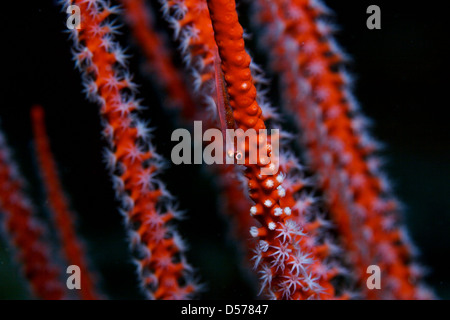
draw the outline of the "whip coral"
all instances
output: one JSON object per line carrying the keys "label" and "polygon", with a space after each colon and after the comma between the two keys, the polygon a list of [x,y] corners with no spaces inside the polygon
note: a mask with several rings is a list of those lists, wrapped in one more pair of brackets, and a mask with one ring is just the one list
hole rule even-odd
{"label": "whip coral", "polygon": [[[306,235],[301,230],[294,218],[298,216],[294,200],[291,195],[291,190],[283,188],[285,175],[281,170],[265,177],[261,171],[263,167],[273,171],[273,163],[263,164],[261,157],[256,165],[245,164],[246,168],[245,175],[248,180],[248,186],[250,197],[256,204],[250,208],[250,214],[258,220],[260,227],[250,227],[250,234],[259,240],[255,258],[261,274],[262,288],[267,290],[269,295],[277,299],[283,298],[294,299],[323,297],[334,298],[334,292],[328,281],[329,275],[325,273],[323,277],[316,275],[320,260],[308,259],[308,255],[316,257],[316,247],[312,247],[313,253],[308,249]],[[234,1],[209,1],[208,5],[214,30],[214,34],[221,60],[221,66],[224,78],[227,84],[227,91],[234,118],[238,127],[245,130],[251,128],[257,130],[265,129],[265,125],[261,115],[262,111],[256,100],[256,88],[253,84],[250,67],[250,57],[245,51],[243,36],[243,29],[239,23]],[[256,144],[266,143],[260,141],[263,137],[258,133]],[[246,146],[246,152],[252,146]],[[268,147],[267,153],[273,152]]]}
{"label": "whip coral", "polygon": [[404,231],[399,225],[398,218],[399,205],[393,197],[379,167],[380,161],[376,155],[377,145],[367,132],[367,121],[361,113],[348,87],[349,83],[348,77],[339,65],[344,58],[331,35],[332,28],[320,18],[327,13],[324,8],[311,1],[281,1],[259,1],[258,17],[260,22],[267,27],[267,45],[272,47],[274,69],[284,75],[284,97],[288,106],[296,113],[299,124],[303,130],[304,140],[312,167],[319,173],[321,184],[326,193],[330,208],[342,237],[349,249],[359,274],[364,278],[360,281],[365,284],[365,271],[368,265],[376,264],[380,266],[386,279],[386,288],[380,291],[367,291],[369,297],[376,298],[379,293],[385,298],[409,299],[421,296],[422,292],[414,284],[416,275],[410,265],[413,252]]}
{"label": "whip coral", "polygon": [[[183,195],[168,191],[173,188],[193,194],[192,202],[206,202],[206,190],[191,188],[184,177],[175,175],[175,183],[165,180],[165,173],[173,171],[173,166],[159,150],[167,145],[157,129],[164,125],[154,116],[159,102],[167,108],[163,113],[173,115],[175,124],[197,133],[189,124],[200,120],[206,128],[224,134],[230,130],[255,135],[256,139],[243,140],[243,147],[234,141],[232,149],[221,147],[226,164],[216,164],[201,172],[215,183],[222,219],[228,222],[247,275],[258,283],[254,288],[255,298],[282,300],[389,299],[432,299],[435,295],[425,286],[415,250],[402,220],[402,208],[387,181],[379,154],[379,145],[369,132],[369,121],[363,114],[351,90],[351,79],[343,67],[347,58],[333,37],[333,26],[325,21],[330,10],[317,0],[257,0],[247,3],[252,35],[244,31],[247,21],[241,16],[235,0],[123,0],[111,3],[105,0],[59,0],[59,6],[65,13],[79,15],[80,25],[65,30],[70,41],[64,44],[70,49],[85,100],[98,108],[99,135],[103,142],[102,163],[109,176],[109,186],[118,205],[115,211],[102,213],[102,223],[107,224],[116,212],[122,216],[128,250],[143,297],[157,300],[198,298],[209,286],[195,264],[202,252],[191,253],[182,236],[182,220],[193,220],[210,231],[207,208],[195,216],[185,207]],[[80,299],[102,299],[107,297],[99,287],[99,272],[92,271],[84,246],[76,234],[76,218],[64,191],[50,145],[52,136],[47,136],[42,107],[34,106],[31,111],[36,158],[52,222],[47,224],[34,211],[4,137],[0,131],[0,212],[5,232],[35,296],[44,299],[73,298],[63,285],[64,263],[78,266],[82,273]],[[369,268],[380,267],[383,285],[379,291],[367,286]],[[247,41],[254,36],[259,53],[268,63],[259,65],[255,62]],[[46,233],[55,233],[63,257],[49,255],[53,245]],[[145,80],[155,85],[159,100],[148,94]],[[145,68],[135,69],[133,54],[145,61]],[[275,88],[265,74],[276,74],[280,88]],[[256,146],[261,149],[255,162],[250,161],[251,152]],[[135,47],[126,48],[122,42],[134,43]],[[132,72],[151,77],[133,77]],[[203,147],[194,141],[194,151]],[[70,13],[74,5],[80,12]]]}
{"label": "whip coral", "polygon": [[[191,268],[184,259],[182,253],[184,246],[181,239],[173,228],[168,226],[168,222],[179,217],[180,213],[172,202],[172,197],[166,190],[163,184],[156,177],[162,165],[162,159],[155,151],[150,141],[150,130],[145,121],[140,119],[136,112],[143,108],[135,95],[136,87],[126,66],[126,55],[118,43],[114,42],[114,35],[117,28],[109,17],[117,12],[117,8],[100,1],[92,3],[74,1],[80,6],[82,14],[81,21],[86,27],[73,34],[76,50],[74,54],[77,66],[83,73],[85,86],[88,97],[97,101],[100,106],[104,129],[103,133],[110,147],[105,150],[105,162],[111,173],[113,183],[117,196],[121,199],[122,205],[121,211],[125,217],[133,252],[135,256],[143,287],[147,294],[157,299],[181,299],[189,297],[196,286],[191,278]],[[184,284],[180,280],[181,276],[186,278]]]}
{"label": "whip coral", "polygon": [[87,265],[87,263],[82,245],[77,238],[74,222],[74,214],[70,211],[66,197],[62,192],[62,188],[58,176],[55,163],[52,157],[51,153],[49,140],[46,133],[44,121],[44,113],[41,106],[34,106],[32,110],[32,117],[34,133],[36,151],[42,173],[48,200],[50,208],[54,215],[54,220],[57,225],[57,229],[60,233],[61,242],[65,256],[69,264],[78,266],[83,276],[81,278],[81,290],[80,295],[82,299],[92,300],[98,297],[96,291],[93,277]]}
{"label": "whip coral", "polygon": [[41,224],[34,212],[31,202],[25,195],[23,189],[23,181],[19,174],[18,168],[14,163],[2,132],[0,135],[0,208],[2,215],[2,221],[4,221],[4,228],[16,252],[17,257],[23,266],[23,272],[26,278],[29,282],[33,292],[38,298],[45,299],[63,299],[64,289],[60,280],[60,273],[54,261],[50,258],[48,239],[45,239],[46,235],[45,225]]}

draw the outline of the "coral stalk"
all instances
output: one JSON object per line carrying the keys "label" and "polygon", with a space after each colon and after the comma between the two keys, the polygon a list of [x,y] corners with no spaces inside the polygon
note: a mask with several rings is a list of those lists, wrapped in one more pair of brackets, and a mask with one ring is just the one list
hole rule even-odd
{"label": "coral stalk", "polygon": [[148,7],[143,0],[122,0],[124,9],[124,13],[133,33],[134,38],[136,39],[146,58],[146,61],[154,72],[159,84],[166,90],[169,97],[176,105],[182,106],[182,111],[185,117],[189,117],[193,116],[195,105],[183,80],[183,75],[174,65],[171,58],[172,56],[170,51],[167,47],[163,38],[155,29],[151,13]]}
{"label": "coral stalk", "polygon": [[218,55],[211,22],[206,2],[206,0],[185,0],[181,1],[171,0],[158,0],[161,4],[163,16],[174,31],[174,36],[179,42],[179,48],[183,63],[185,64],[192,79],[192,89],[201,109],[197,114],[210,122],[218,112],[214,98],[215,92],[215,59]]}
{"label": "coral stalk", "polygon": [[[161,1],[164,15],[167,20],[173,27],[181,43],[181,53],[187,66],[194,76],[197,90],[196,94],[203,99],[211,112],[218,118],[216,110],[228,107],[228,102],[226,88],[221,80],[223,76],[220,67],[220,59],[218,55],[210,16],[205,1],[170,1]],[[262,258],[263,250],[267,250],[268,244],[264,241],[248,241],[248,231],[250,227],[253,233],[261,224],[253,218],[251,203],[247,197],[246,187],[242,188],[246,183],[241,171],[223,165],[217,168],[223,190],[223,197],[227,204],[226,211],[232,218],[232,223],[236,232],[252,261],[253,268],[258,268],[261,275],[262,290],[271,298],[301,298],[295,292],[295,286],[288,285],[286,281],[272,287],[272,268],[264,264]],[[290,175],[286,177],[287,193],[296,195],[290,199],[294,204],[293,215],[298,223],[310,232],[309,236],[304,235],[307,251],[313,251],[318,253],[317,260],[311,269],[319,271],[322,282],[327,282],[338,274],[343,274],[343,268],[337,268],[338,263],[335,259],[337,247],[330,238],[318,235],[326,230],[326,222],[318,215],[315,207],[316,201],[305,193],[304,188],[308,185],[299,175],[300,164],[290,153],[283,150],[280,161],[282,166]],[[278,115],[266,100],[265,96],[261,93],[255,98],[260,102],[264,112],[261,116],[264,120],[276,120]],[[256,77],[250,80],[259,87],[265,82],[259,68],[255,64],[250,64],[251,71]],[[305,259],[304,270],[310,270],[308,264],[314,259]],[[323,294],[321,298],[333,298],[332,295]],[[286,280],[288,276],[280,276],[274,283],[281,279]],[[285,193],[286,189],[280,188],[280,194]],[[310,295],[309,298],[318,298],[319,296]],[[341,291],[342,297],[349,297]],[[296,217],[300,211],[302,218]],[[231,123],[227,119],[226,126]],[[278,269],[274,264],[273,270]],[[222,92],[222,85],[226,92]],[[210,126],[216,126],[212,122]],[[218,109],[217,105],[223,106]],[[290,225],[296,224],[291,221]]]}
{"label": "coral stalk", "polygon": [[[256,205],[251,207],[250,212],[259,223],[259,227],[254,226],[250,230],[251,235],[258,240],[258,248],[255,255],[255,262],[261,276],[262,289],[272,298],[279,299],[308,299],[317,298],[330,299],[334,298],[335,292],[333,286],[329,282],[332,277],[330,273],[326,272],[319,274],[319,270],[322,265],[320,254],[315,245],[308,242],[309,236],[300,229],[297,219],[300,215],[290,189],[283,188],[285,176],[282,170],[275,172],[274,163],[263,164],[259,158],[256,165],[249,164],[246,153],[245,175],[248,180],[249,195]],[[210,0],[208,4],[214,31],[214,35],[221,60],[221,66],[233,115],[238,127],[243,130],[254,129],[258,132],[258,144],[262,138],[258,130],[266,128],[262,115],[262,111],[256,100],[257,93],[252,78],[250,67],[251,60],[245,49],[243,37],[243,29],[239,23],[234,0]],[[265,176],[261,174],[261,168],[267,168],[272,171],[274,175]],[[245,151],[248,153],[248,143]]]}
{"label": "coral stalk", "polygon": [[34,138],[36,153],[47,197],[48,203],[61,243],[63,252],[69,265],[75,265],[80,268],[81,276],[81,286],[79,294],[82,299],[89,300],[93,300],[99,297],[96,291],[93,276],[88,267],[83,247],[76,234],[75,221],[75,216],[69,208],[68,201],[65,195],[57,173],[56,164],[52,156],[50,144],[45,128],[44,111],[41,106],[36,105],[32,109],[31,113],[33,126]]}
{"label": "coral stalk", "polygon": [[[259,21],[267,26],[267,45],[272,55],[273,68],[282,75],[284,88],[283,100],[295,112],[303,134],[309,160],[313,168],[319,173],[321,185],[325,191],[332,216],[348,249],[360,281],[367,298],[385,298],[408,299],[424,297],[428,295],[419,285],[419,275],[415,273],[411,263],[413,256],[412,248],[399,221],[399,204],[393,197],[379,167],[380,161],[375,154],[377,145],[366,130],[367,121],[361,114],[349,89],[348,77],[341,68],[343,56],[331,36],[332,28],[321,19],[327,10],[319,2],[306,0],[282,0],[270,1],[262,0],[257,3]],[[377,264],[382,269],[383,286],[382,290],[368,290],[366,286],[367,266]]]}
{"label": "coral stalk", "polygon": [[161,172],[162,159],[154,150],[149,134],[151,130],[139,116],[142,106],[136,96],[136,86],[131,80],[124,51],[113,37],[118,28],[110,19],[119,9],[110,6],[104,1],[73,1],[69,3],[80,5],[82,29],[78,30],[74,29],[75,50],[74,54],[77,66],[82,71],[88,97],[100,104],[104,128],[104,135],[109,145],[105,153],[105,160],[110,171],[115,191],[122,204],[121,211],[125,217],[127,227],[144,293],[150,298],[159,299],[188,299],[198,288],[194,281],[191,268],[184,256],[185,245],[171,223],[175,219],[181,216],[162,182],[154,176]]}
{"label": "coral stalk", "polygon": [[4,228],[8,235],[11,246],[15,249],[17,260],[21,262],[23,274],[29,283],[33,294],[38,298],[42,299],[57,300],[64,298],[64,290],[58,269],[51,256],[49,250],[50,247],[48,241],[44,238],[48,235],[45,227],[36,216],[30,201],[23,192],[23,182],[20,176],[18,169],[12,159],[9,148],[2,133],[0,133],[0,217],[4,225]]}

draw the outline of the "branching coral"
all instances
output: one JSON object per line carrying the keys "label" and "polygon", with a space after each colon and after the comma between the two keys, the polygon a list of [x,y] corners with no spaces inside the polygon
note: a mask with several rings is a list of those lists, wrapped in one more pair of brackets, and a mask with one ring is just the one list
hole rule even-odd
{"label": "branching coral", "polygon": [[[376,152],[377,145],[366,130],[367,119],[362,115],[349,89],[349,79],[341,65],[344,59],[332,36],[332,28],[321,19],[329,11],[316,0],[258,0],[251,3],[252,19],[258,22],[257,40],[265,47],[271,70],[281,78],[280,99],[285,108],[275,108],[266,94],[270,85],[247,51],[245,37],[235,0],[161,0],[148,6],[141,0],[121,0],[122,8],[101,0],[60,1],[64,10],[72,5],[80,7],[80,27],[70,30],[75,66],[80,72],[87,100],[98,105],[105,147],[104,159],[124,220],[141,287],[148,299],[189,299],[199,294],[202,288],[186,258],[186,246],[176,230],[175,221],[182,217],[174,196],[169,193],[160,176],[165,163],[156,150],[147,118],[143,116],[142,94],[133,80],[128,63],[129,56],[117,40],[121,28],[115,20],[124,18],[156,81],[168,97],[165,104],[180,107],[179,117],[186,122],[201,120],[207,128],[219,128],[223,134],[229,129],[256,133],[256,141],[245,141],[243,155],[234,150],[223,150],[228,161],[244,158],[244,164],[218,164],[209,173],[216,177],[222,192],[225,212],[245,253],[245,262],[259,281],[259,296],[272,299],[420,299],[434,297],[423,287],[413,253],[400,219],[398,203],[385,181]],[[96,290],[79,246],[76,242],[70,215],[51,159],[40,108],[33,111],[37,149],[44,181],[68,261],[81,267],[84,277],[82,298],[94,298]],[[6,151],[0,151],[1,189],[12,183],[17,190],[2,194],[2,208],[9,218],[6,222],[12,240],[18,237],[14,211],[26,212],[22,227],[30,229],[31,214],[27,208],[16,208],[20,185],[14,181]],[[62,291],[56,284],[56,274],[50,271],[38,281],[28,276],[40,298],[62,298]],[[383,290],[370,290],[366,287],[367,267],[378,264],[384,280]],[[155,14],[160,14],[172,31],[178,51],[172,50],[156,27]],[[288,110],[295,116],[302,139],[282,129],[282,115]],[[250,150],[256,145],[263,149],[256,162],[250,162]],[[299,145],[306,155],[307,172],[294,150]],[[53,270],[42,253],[37,271]],[[24,257],[24,266],[31,269],[35,258]],[[184,65],[184,70],[172,61],[175,55]],[[49,283],[52,292],[47,292],[42,280]],[[273,144],[280,139],[279,155]],[[275,130],[268,135],[266,129],[281,129],[278,134]],[[17,250],[26,252],[23,241]],[[152,13],[151,8],[161,9]]]}

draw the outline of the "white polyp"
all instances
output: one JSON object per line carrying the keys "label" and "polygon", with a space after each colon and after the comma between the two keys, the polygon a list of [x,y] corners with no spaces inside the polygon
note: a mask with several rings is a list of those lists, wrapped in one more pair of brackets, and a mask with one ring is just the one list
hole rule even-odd
{"label": "white polyp", "polygon": [[266,200],[265,199],[264,204],[266,207],[271,207],[273,203],[272,202],[271,200]]}
{"label": "white polyp", "polygon": [[259,246],[261,250],[261,251],[266,252],[268,250],[269,246],[268,242],[263,240],[260,240],[259,245]]}
{"label": "white polyp", "polygon": [[265,182],[266,187],[270,188],[274,186],[274,183],[272,179],[267,179],[266,184]]}
{"label": "white polyp", "polygon": [[283,174],[279,174],[276,178],[279,183],[282,183],[284,179],[284,175]]}
{"label": "white polyp", "polygon": [[276,207],[278,208],[275,208],[274,213],[275,216],[280,216],[283,212],[283,211],[280,207]]}

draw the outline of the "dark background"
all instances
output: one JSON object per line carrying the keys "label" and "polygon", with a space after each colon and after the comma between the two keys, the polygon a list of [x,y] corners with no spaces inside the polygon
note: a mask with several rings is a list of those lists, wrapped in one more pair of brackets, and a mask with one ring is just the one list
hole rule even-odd
{"label": "dark background", "polygon": [[[447,110],[448,77],[447,58],[449,50],[444,11],[432,5],[415,6],[408,1],[355,1],[326,1],[335,13],[334,20],[340,28],[336,38],[341,45],[354,59],[348,70],[358,78],[354,91],[367,115],[374,120],[373,134],[387,145],[384,155],[388,161],[387,172],[395,186],[396,193],[406,206],[406,222],[413,240],[422,253],[420,262],[429,267],[428,283],[441,298],[450,298],[450,276],[447,270],[450,252],[450,202],[448,181],[450,177],[450,155]],[[29,111],[32,104],[41,103],[46,110],[48,131],[65,190],[78,217],[80,235],[84,238],[92,263],[100,275],[102,291],[109,297],[116,299],[142,299],[138,291],[133,269],[128,253],[122,223],[107,174],[101,161],[103,143],[100,137],[100,126],[97,106],[86,101],[81,93],[80,77],[72,62],[71,45],[64,32],[66,15],[51,1],[33,1],[25,6],[18,2],[16,6],[0,11],[2,30],[2,59],[0,116],[2,129],[6,134],[23,174],[29,182],[28,189],[42,218],[46,220],[45,199],[34,158]],[[198,165],[172,166],[162,175],[169,188],[179,199],[180,207],[187,210],[187,219],[180,224],[180,229],[190,245],[189,259],[208,288],[201,298],[249,298],[253,293],[246,274],[241,272],[239,256],[234,243],[230,240],[226,222],[219,213],[221,206],[213,176]],[[154,142],[159,150],[168,160],[173,143],[169,140],[172,130],[178,126],[176,113],[163,108],[166,103],[152,78],[143,71],[141,54],[130,42],[129,31],[125,28],[121,41],[133,56],[130,67],[133,71],[145,104],[151,107],[144,114],[156,128]],[[3,239],[0,243],[0,299],[30,299],[7,244]],[[366,7],[375,3],[381,7],[382,30],[366,29]],[[247,5],[241,5],[242,22],[247,29]],[[257,51],[251,41],[249,51]]]}

